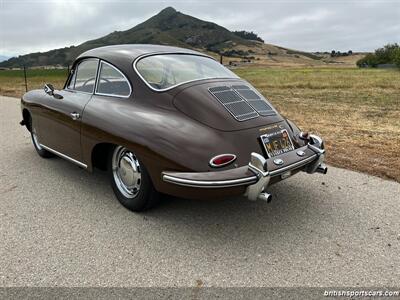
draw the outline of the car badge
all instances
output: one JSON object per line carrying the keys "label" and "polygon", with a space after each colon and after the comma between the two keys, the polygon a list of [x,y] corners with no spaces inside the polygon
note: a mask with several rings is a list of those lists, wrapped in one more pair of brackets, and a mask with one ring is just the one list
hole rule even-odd
{"label": "car badge", "polygon": [[281,159],[278,158],[273,161],[275,163],[273,164],[280,165],[281,165],[285,162]]}
{"label": "car badge", "polygon": [[305,154],[305,152],[301,150],[300,150],[296,152],[298,156],[303,157]]}

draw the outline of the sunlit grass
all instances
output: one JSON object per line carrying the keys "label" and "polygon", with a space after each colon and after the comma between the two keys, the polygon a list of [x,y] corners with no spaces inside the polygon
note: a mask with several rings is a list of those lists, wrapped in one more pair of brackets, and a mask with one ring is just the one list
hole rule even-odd
{"label": "sunlit grass", "polygon": [[280,68],[271,69],[261,68],[235,69],[237,74],[251,83],[270,100],[273,104],[283,115],[297,123],[302,129],[320,134],[325,138],[328,151],[327,158],[329,163],[338,166],[366,172],[400,181],[400,72],[396,70],[336,68],[329,69],[325,68],[286,69]]}

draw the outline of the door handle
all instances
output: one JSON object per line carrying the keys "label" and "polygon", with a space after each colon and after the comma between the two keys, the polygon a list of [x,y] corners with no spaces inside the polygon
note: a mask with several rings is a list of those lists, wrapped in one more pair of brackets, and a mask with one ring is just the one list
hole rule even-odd
{"label": "door handle", "polygon": [[75,112],[71,112],[73,113],[70,113],[72,119],[74,120],[78,120],[80,118],[80,114]]}

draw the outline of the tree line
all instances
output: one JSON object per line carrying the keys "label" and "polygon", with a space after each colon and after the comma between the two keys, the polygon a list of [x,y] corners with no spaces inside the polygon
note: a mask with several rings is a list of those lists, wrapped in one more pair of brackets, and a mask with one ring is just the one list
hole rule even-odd
{"label": "tree line", "polygon": [[332,50],[330,54],[331,57],[335,57],[348,56],[353,54],[352,50],[350,50],[346,52],[344,52]]}
{"label": "tree line", "polygon": [[381,64],[391,64],[395,65],[400,68],[400,45],[396,43],[392,44],[388,44],[381,48],[376,49],[374,53],[369,53],[363,58],[357,61],[357,67],[376,67]]}
{"label": "tree line", "polygon": [[255,33],[251,31],[250,32],[242,30],[243,31],[233,31],[234,34],[244,39],[251,40],[255,40],[264,43],[264,40]]}

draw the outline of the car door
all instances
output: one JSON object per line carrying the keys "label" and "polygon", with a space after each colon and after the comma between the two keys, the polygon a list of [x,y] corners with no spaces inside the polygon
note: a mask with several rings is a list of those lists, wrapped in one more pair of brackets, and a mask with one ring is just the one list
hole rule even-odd
{"label": "car door", "polygon": [[71,74],[65,89],[56,92],[61,95],[62,99],[53,98],[49,105],[44,110],[44,114],[40,126],[41,131],[40,140],[43,145],[51,150],[58,152],[58,154],[79,164],[85,166],[82,162],[81,139],[81,122],[84,109],[87,104],[91,99],[94,91],[99,60],[90,58],[81,61],[76,65]]}

